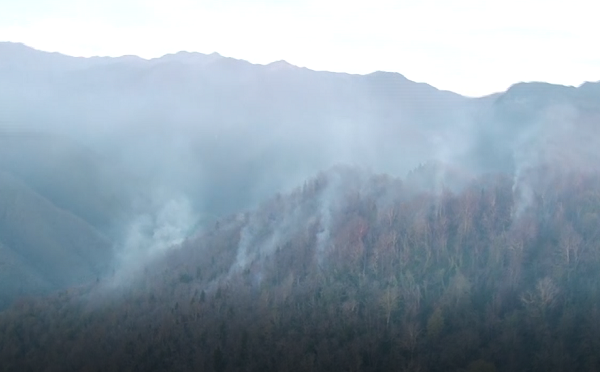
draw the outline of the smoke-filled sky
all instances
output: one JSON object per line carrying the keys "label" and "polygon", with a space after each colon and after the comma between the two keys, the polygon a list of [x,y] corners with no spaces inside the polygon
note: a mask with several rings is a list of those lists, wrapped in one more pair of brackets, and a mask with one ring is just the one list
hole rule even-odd
{"label": "smoke-filled sky", "polygon": [[470,96],[478,96],[500,91],[519,81],[542,81],[570,85],[600,80],[600,49],[594,47],[600,28],[594,3],[587,0],[535,0],[524,2],[516,0],[477,1],[473,0],[444,1],[440,0],[410,1],[375,0],[369,2],[350,0],[315,1],[285,1],[263,0],[254,1],[180,0],[90,0],[0,0],[0,40],[22,42],[39,49],[79,56],[115,56],[133,54],[149,58],[183,50],[207,53],[217,52],[223,55],[264,64],[283,59],[293,64],[313,69],[364,74],[379,70],[399,72],[412,79]]}

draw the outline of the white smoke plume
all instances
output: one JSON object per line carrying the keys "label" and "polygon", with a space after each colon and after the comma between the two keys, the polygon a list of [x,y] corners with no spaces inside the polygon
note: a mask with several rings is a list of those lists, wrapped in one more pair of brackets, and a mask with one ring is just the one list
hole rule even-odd
{"label": "white smoke plume", "polygon": [[188,199],[182,196],[168,199],[160,198],[155,198],[149,211],[139,215],[131,222],[123,241],[116,249],[116,256],[114,274],[110,281],[112,286],[120,286],[135,278],[141,268],[168,251],[174,249],[193,233],[198,220]]}

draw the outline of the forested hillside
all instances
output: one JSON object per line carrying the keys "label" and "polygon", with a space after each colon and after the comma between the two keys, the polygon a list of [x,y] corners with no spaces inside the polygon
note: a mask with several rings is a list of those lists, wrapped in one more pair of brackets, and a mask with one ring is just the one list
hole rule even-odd
{"label": "forested hillside", "polygon": [[281,61],[263,66],[215,54],[179,53],[148,60],[136,57],[82,58],[38,51],[21,44],[0,43],[0,311],[0,371],[204,370],[209,371],[600,371],[600,245],[600,82],[571,87],[536,82],[517,83],[504,92],[480,98],[468,98],[387,72],[358,75],[313,71]]}
{"label": "forested hillside", "polygon": [[[411,81],[399,74],[377,73],[365,76],[312,71],[282,62],[264,66],[221,56],[184,52],[149,60],[134,57],[110,58],[80,58],[40,51],[21,44],[0,42],[0,169],[55,207],[76,217],[108,239],[111,254],[97,263],[99,267],[109,267],[102,274],[110,273],[125,260],[136,261],[149,254],[145,245],[162,249],[186,237],[188,231],[205,226],[229,214],[254,207],[277,192],[288,191],[319,171],[339,163],[351,163],[403,173],[431,154],[430,130],[442,125],[441,116],[448,119],[473,108],[465,97]],[[59,257],[72,249],[75,256],[85,247],[68,244],[57,248],[53,239],[37,239],[35,248],[31,248],[31,236],[18,236],[21,230],[12,230],[10,248],[16,254],[33,249]],[[24,272],[8,276],[4,284],[13,293],[34,294],[14,278],[26,275],[43,276],[25,253],[21,259]],[[62,259],[61,271],[51,274],[58,277],[80,274],[82,266],[71,267]],[[40,218],[36,207],[20,210],[24,220]],[[170,231],[169,238],[154,240],[166,230]],[[14,298],[0,295],[2,302]],[[13,227],[0,226],[5,232]],[[95,270],[87,275],[96,278]]]}
{"label": "forested hillside", "polygon": [[503,174],[457,175],[463,185],[452,190],[442,186],[439,191],[425,191],[419,186],[437,167],[423,166],[404,180],[347,168],[337,168],[320,175],[289,194],[275,197],[254,211],[220,220],[213,228],[143,268],[133,279],[123,283],[114,278],[45,298],[22,300],[0,316],[0,356],[4,370],[99,370],[313,371],[318,370],[377,371],[597,371],[600,367],[598,336],[600,321],[600,245],[600,173],[558,170],[548,177],[548,169],[531,169],[529,177],[544,175],[550,182],[535,188],[530,199],[521,198],[513,178]]}

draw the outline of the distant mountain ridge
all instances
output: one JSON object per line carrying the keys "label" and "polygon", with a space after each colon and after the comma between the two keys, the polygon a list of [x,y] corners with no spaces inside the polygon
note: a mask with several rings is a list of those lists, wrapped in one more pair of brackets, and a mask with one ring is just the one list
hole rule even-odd
{"label": "distant mountain ridge", "polygon": [[[284,60],[275,61],[265,64],[253,64],[242,59],[226,57],[216,52],[208,54],[197,52],[181,51],[174,53],[168,53],[160,57],[150,58],[145,58],[133,55],[126,55],[115,57],[96,56],[88,57],[78,57],[56,52],[48,52],[30,47],[23,43],[9,42],[0,42],[0,54],[3,58],[0,62],[0,67],[13,66],[17,64],[21,67],[30,68],[34,59],[44,58],[46,63],[50,61],[55,63],[48,64],[43,68],[69,68],[78,64],[82,67],[88,68],[96,65],[118,63],[138,63],[157,64],[167,62],[174,62],[190,64],[199,66],[225,60],[231,63],[268,67],[272,69],[291,69],[306,70],[312,72],[321,72],[331,74],[341,74],[355,76],[365,76],[381,74],[392,75],[398,75],[409,82],[402,74],[395,72],[375,71],[368,74],[352,74],[312,70],[304,67],[298,67]],[[531,82],[517,82],[507,89],[506,93],[516,90],[527,89],[531,92],[543,92],[544,89],[581,88],[585,90],[599,90],[600,81],[595,82],[591,81],[585,82],[578,87],[533,81]],[[499,92],[481,96],[485,97],[503,93]],[[425,83],[418,83],[423,85],[432,86]],[[456,95],[461,94],[447,91]]]}
{"label": "distant mountain ridge", "polygon": [[[178,233],[167,218],[179,221],[177,213],[186,214],[190,226],[207,226],[225,216],[252,208],[276,194],[291,189],[321,171],[343,163],[401,177],[423,164],[447,164],[458,173],[471,174],[501,171],[521,182],[528,170],[548,163],[594,170],[598,163],[597,124],[600,120],[600,82],[571,87],[542,83],[517,83],[506,91],[474,99],[411,80],[400,74],[380,71],[365,75],[313,71],[281,61],[260,65],[220,55],[180,52],[149,60],[134,56],[83,58],[39,51],[19,43],[0,43],[0,172],[20,186],[21,193],[3,194],[6,211],[27,199],[29,204],[20,223],[5,218],[0,225],[0,262],[14,262],[11,277],[26,277],[37,285],[48,276],[57,276],[56,287],[74,284],[65,277],[89,280],[115,263],[111,255],[98,254],[128,242],[129,227],[139,219],[156,221],[156,231],[140,231],[144,243],[165,231]],[[47,250],[47,255],[59,257],[47,274],[32,268],[36,256],[22,253]],[[429,189],[445,183],[448,171],[434,169],[422,183]],[[49,226],[33,244],[27,220]],[[69,254],[97,257],[97,264],[64,261]],[[68,239],[51,235],[59,228],[75,235]],[[532,189],[544,179],[522,186]],[[163,214],[164,205],[177,207]],[[180,235],[164,241],[179,241]],[[92,240],[91,248],[81,245]]]}
{"label": "distant mountain ridge", "polygon": [[[313,71],[278,62],[263,66],[214,54],[210,55],[181,52],[150,60],[133,57],[106,58],[102,57],[80,58],[37,51],[20,44],[4,44],[0,45],[0,100],[7,108],[0,111],[0,122],[67,135],[104,153],[109,146],[117,149],[111,153],[119,159],[133,158],[132,147],[145,147],[150,142],[161,147],[160,154],[181,152],[181,148],[161,148],[165,142],[184,142],[185,154],[173,155],[187,159],[220,157],[234,144],[238,152],[227,167],[262,161],[275,143],[285,143],[288,148],[311,146],[314,160],[300,160],[301,174],[289,182],[290,186],[321,169],[339,162],[366,165],[397,151],[400,137],[407,153],[415,151],[428,152],[422,145],[430,130],[452,118],[453,107],[469,111],[470,100],[454,93],[440,91],[426,84],[413,83],[400,74],[378,72],[365,76]],[[411,159],[411,165],[402,166],[404,172],[419,162]],[[204,165],[202,160],[199,168],[212,167],[214,163]],[[377,153],[373,153],[373,142],[378,142]],[[222,178],[220,174],[212,175],[208,178]],[[396,170],[396,164],[384,168]],[[265,197],[271,194],[256,190]]]}
{"label": "distant mountain ridge", "polygon": [[[407,82],[412,82],[399,73],[393,72],[375,71],[368,74],[352,74],[311,70],[307,68],[295,66],[284,60],[275,61],[265,64],[253,64],[247,61],[230,57],[226,57],[216,52],[209,54],[183,51],[166,54],[160,57],[147,59],[131,55],[116,57],[77,57],[55,52],[47,52],[35,49],[21,43],[5,42],[0,42],[0,55],[4,58],[0,63],[0,68],[14,67],[27,68],[37,67],[50,70],[54,69],[89,68],[102,65],[120,63],[133,63],[150,65],[163,64],[169,62],[182,63],[196,67],[209,65],[216,62],[234,64],[238,67],[245,66],[254,66],[266,68],[270,71],[284,70],[303,70],[314,73],[336,74],[354,76],[395,76]],[[426,86],[434,88],[428,84],[418,83]],[[47,65],[41,66],[42,60]],[[446,91],[455,95],[461,94]]]}

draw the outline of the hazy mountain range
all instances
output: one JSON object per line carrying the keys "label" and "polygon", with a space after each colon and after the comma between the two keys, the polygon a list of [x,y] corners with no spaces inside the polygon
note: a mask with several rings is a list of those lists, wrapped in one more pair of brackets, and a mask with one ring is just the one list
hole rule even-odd
{"label": "hazy mountain range", "polygon": [[[409,80],[397,73],[377,72],[365,76],[313,71],[281,61],[261,66],[219,55],[181,52],[148,61],[131,55],[117,58],[79,58],[39,51],[17,43],[0,43],[0,259],[2,282],[0,297],[7,302],[19,294],[39,293],[87,282],[143,261],[227,215],[252,208],[277,193],[290,190],[316,174],[338,164],[348,164],[401,177],[426,162],[443,163],[421,185],[435,191],[444,186],[457,189],[469,177],[498,170],[510,174],[525,201],[531,188],[546,181],[541,175],[527,179],[528,169],[550,163],[560,168],[589,170],[597,168],[597,124],[600,117],[600,83],[587,83],[577,88],[540,83],[517,83],[505,92],[479,98],[469,98]],[[448,169],[461,173],[462,177],[448,177]]]}

